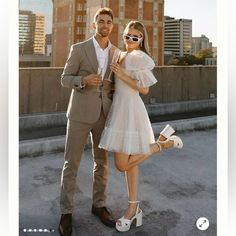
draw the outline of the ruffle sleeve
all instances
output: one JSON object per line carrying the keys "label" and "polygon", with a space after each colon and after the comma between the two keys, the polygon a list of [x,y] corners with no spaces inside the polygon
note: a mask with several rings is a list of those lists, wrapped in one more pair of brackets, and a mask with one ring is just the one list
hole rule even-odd
{"label": "ruffle sleeve", "polygon": [[157,81],[151,70],[155,67],[155,64],[151,57],[150,58],[147,54],[140,50],[135,50],[128,54],[125,60],[125,67],[127,71],[129,71],[130,76],[134,79],[138,80],[137,86],[141,87],[149,87],[156,83]]}

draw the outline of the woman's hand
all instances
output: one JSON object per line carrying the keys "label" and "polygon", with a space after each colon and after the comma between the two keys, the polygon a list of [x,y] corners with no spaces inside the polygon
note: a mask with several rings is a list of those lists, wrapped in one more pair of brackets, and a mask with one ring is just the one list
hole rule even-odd
{"label": "woman's hand", "polygon": [[116,74],[117,78],[123,81],[129,86],[135,90],[136,90],[143,94],[148,94],[150,88],[142,87],[137,86],[137,80],[133,79],[125,73],[121,66],[117,63],[113,63],[110,65],[110,69]]}
{"label": "woman's hand", "polygon": [[116,75],[119,79],[122,79],[123,76],[125,76],[125,74],[121,66],[117,63],[112,63],[111,65],[110,63],[110,68]]}

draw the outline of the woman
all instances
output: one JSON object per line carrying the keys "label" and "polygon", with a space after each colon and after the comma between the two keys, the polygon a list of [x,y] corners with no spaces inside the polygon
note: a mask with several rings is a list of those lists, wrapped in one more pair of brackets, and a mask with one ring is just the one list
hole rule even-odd
{"label": "woman", "polygon": [[136,226],[142,225],[142,211],[139,207],[138,194],[138,187],[139,165],[141,163],[153,154],[158,152],[165,148],[175,147],[182,148],[183,144],[180,138],[176,136],[171,136],[174,132],[173,128],[168,124],[161,133],[156,143],[150,121],[144,104],[138,93],[147,94],[149,91],[149,87],[157,82],[151,71],[155,65],[149,55],[148,38],[146,30],[143,24],[137,21],[130,21],[124,31],[124,41],[127,51],[121,53],[119,63],[111,64],[111,70],[115,73],[116,87],[112,105],[107,120],[100,142],[99,147],[109,151],[114,152],[115,164],[118,170],[125,172],[129,203],[128,207],[123,217],[116,222],[116,229],[123,232],[129,230],[134,219],[136,219]]}

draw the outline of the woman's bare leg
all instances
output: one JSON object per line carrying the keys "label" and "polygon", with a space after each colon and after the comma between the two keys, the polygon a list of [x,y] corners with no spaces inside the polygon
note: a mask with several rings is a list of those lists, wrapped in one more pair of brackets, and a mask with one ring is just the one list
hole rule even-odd
{"label": "woman's bare leg", "polygon": [[[116,165],[117,167],[120,171],[124,171],[128,170],[133,167],[140,164],[154,154],[160,152],[160,146],[156,144],[158,143],[152,143],[154,144],[150,144],[150,153],[146,154],[129,155],[120,153],[115,153],[115,156],[118,156],[118,158],[115,158]],[[173,141],[168,141],[167,143],[161,144],[162,149],[173,147]],[[161,142],[167,139],[163,136],[161,134],[159,138]],[[123,156],[128,156],[128,158],[123,158]]]}
{"label": "woman's bare leg", "polygon": [[[127,189],[128,197],[128,201],[137,201],[138,199],[138,192],[139,174],[139,166],[137,165],[133,167],[126,171],[125,172],[125,177]],[[126,219],[130,219],[135,215],[137,206],[138,203],[130,203],[126,202],[128,203],[128,207],[125,212],[124,214],[124,218]],[[130,155],[123,154],[119,154],[121,155],[115,155],[115,158],[124,159],[128,160],[129,156]],[[116,165],[119,161],[120,160],[115,160]],[[118,223],[119,225],[119,220]]]}
{"label": "woman's bare leg", "polygon": [[[155,153],[160,152],[161,150],[159,145],[155,143],[150,145],[150,153],[146,154],[130,155],[122,153],[115,153],[115,164],[118,170],[123,171],[125,171],[125,176],[127,188],[128,198],[129,201],[138,201],[138,189],[139,167],[138,165]],[[137,206],[138,203],[129,203],[128,206],[127,210],[125,211],[124,218],[126,219],[130,219],[135,215]],[[160,144],[162,149],[167,148],[173,147],[173,141],[170,141],[164,144]],[[159,140],[163,142],[166,138],[164,136],[160,135]],[[119,225],[119,220],[118,223]]]}
{"label": "woman's bare leg", "polygon": [[[129,201],[138,201],[138,192],[139,174],[139,166],[134,166],[125,172],[125,176],[127,188],[128,198]],[[128,203],[128,207],[126,211],[125,210],[124,218],[129,219],[130,219],[135,215],[137,206],[138,203]]]}

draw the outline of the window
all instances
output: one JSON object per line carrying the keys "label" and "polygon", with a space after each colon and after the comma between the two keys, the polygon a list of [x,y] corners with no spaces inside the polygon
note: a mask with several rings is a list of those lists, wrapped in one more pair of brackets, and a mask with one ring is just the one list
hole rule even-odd
{"label": "window", "polygon": [[83,4],[79,3],[77,3],[77,11],[82,11],[83,9]]}
{"label": "window", "polygon": [[83,16],[82,15],[78,15],[77,18],[77,22],[83,22]]}

